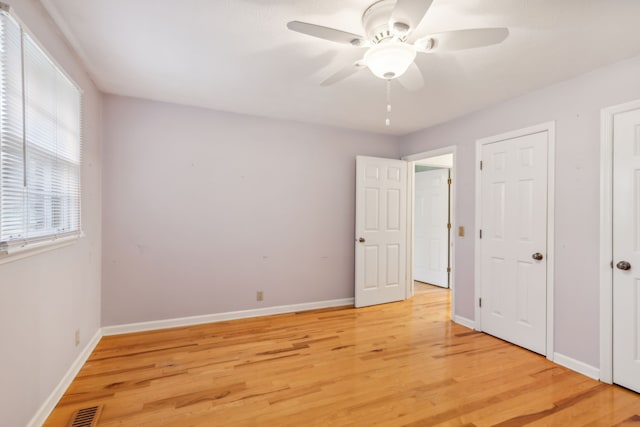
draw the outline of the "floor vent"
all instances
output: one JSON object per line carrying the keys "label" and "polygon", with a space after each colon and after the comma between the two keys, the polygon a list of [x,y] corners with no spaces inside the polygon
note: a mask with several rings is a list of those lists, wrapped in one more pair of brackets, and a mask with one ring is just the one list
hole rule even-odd
{"label": "floor vent", "polygon": [[101,405],[78,409],[72,416],[70,421],[67,427],[93,427],[97,426],[97,422],[102,410],[102,405]]}

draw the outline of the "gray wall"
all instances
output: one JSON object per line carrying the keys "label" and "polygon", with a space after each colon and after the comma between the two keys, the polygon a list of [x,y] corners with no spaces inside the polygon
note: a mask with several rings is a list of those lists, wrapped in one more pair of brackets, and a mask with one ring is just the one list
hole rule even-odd
{"label": "gray wall", "polygon": [[640,56],[534,92],[454,121],[403,137],[401,145],[402,156],[449,145],[457,145],[456,225],[466,227],[466,237],[456,237],[456,306],[457,314],[470,319],[474,319],[474,259],[475,145],[477,139],[549,121],[556,122],[555,202],[555,351],[595,367],[599,367],[599,181],[600,109],[640,98]]}
{"label": "gray wall", "polygon": [[[104,168],[103,326],[256,308],[354,297],[355,156],[359,154],[398,158],[399,142],[392,137],[233,114],[107,95],[104,103],[105,137]],[[256,302],[256,290],[264,290],[264,302]]]}
{"label": "gray wall", "polygon": [[[0,265],[0,426],[25,426],[43,403],[100,326],[101,200],[101,96],[85,73],[79,61],[65,43],[37,0],[9,1],[20,18],[54,58],[83,89],[83,156],[82,179],[82,217],[85,236],[73,245]],[[75,329],[80,329],[81,345],[75,346]]]}

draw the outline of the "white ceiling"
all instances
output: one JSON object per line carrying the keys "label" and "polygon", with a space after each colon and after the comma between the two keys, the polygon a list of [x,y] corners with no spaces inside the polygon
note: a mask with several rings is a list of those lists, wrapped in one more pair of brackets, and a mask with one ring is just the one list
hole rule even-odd
{"label": "white ceiling", "polygon": [[502,44],[470,50],[445,53],[420,54],[416,60],[425,77],[425,88],[409,93],[395,82],[392,87],[391,127],[385,127],[386,103],[386,83],[365,70],[330,87],[320,87],[319,83],[339,69],[362,56],[363,50],[295,33],[285,28],[288,21],[301,20],[363,35],[360,17],[372,0],[41,0],[84,61],[94,81],[103,92],[255,115],[401,135],[445,121],[625,58],[640,54],[640,0],[436,0],[411,38],[448,30],[484,27],[509,27],[510,35]]}

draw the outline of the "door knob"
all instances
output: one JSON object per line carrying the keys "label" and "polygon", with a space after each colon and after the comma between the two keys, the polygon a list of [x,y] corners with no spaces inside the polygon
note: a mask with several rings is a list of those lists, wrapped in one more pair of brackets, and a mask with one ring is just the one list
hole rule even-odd
{"label": "door knob", "polygon": [[537,252],[533,254],[532,253],[532,258],[539,261],[543,259],[543,255],[541,253]]}
{"label": "door knob", "polygon": [[629,262],[625,261],[621,261],[616,264],[616,267],[621,270],[629,270],[631,269],[631,265]]}
{"label": "door knob", "polygon": [[364,243],[366,241],[365,238],[361,237],[357,240],[357,241],[361,243]]}

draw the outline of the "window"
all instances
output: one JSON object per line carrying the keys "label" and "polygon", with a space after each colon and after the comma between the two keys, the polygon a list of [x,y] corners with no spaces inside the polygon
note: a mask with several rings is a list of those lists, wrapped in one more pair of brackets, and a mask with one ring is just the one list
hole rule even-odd
{"label": "window", "polygon": [[27,31],[9,12],[0,2],[0,111],[0,255],[67,237],[78,236],[80,232],[81,96],[78,88],[38,45]]}

